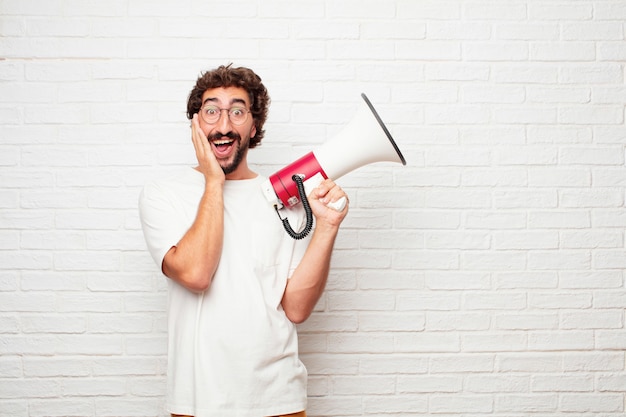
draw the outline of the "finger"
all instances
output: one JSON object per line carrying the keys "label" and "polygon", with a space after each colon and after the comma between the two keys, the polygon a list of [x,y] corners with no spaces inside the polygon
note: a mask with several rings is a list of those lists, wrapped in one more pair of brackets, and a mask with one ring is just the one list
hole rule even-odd
{"label": "finger", "polygon": [[192,140],[194,147],[196,150],[196,152],[198,152],[200,147],[201,147],[199,142],[198,131],[200,130],[197,118],[197,114],[194,114],[191,121],[191,126]]}
{"label": "finger", "polygon": [[[343,211],[349,201],[347,195],[342,188],[335,184],[331,182],[324,185],[329,186],[333,186],[322,195],[318,195],[318,200],[323,203],[329,207],[334,209],[338,211]],[[319,190],[323,192],[325,190]]]}
{"label": "finger", "polygon": [[192,120],[192,132],[194,140],[195,141],[199,143],[197,144],[202,144],[206,143],[206,138],[199,124],[197,114],[195,114]]}
{"label": "finger", "polygon": [[334,182],[333,181],[329,179],[325,179],[316,187],[315,192],[316,196],[321,199],[327,196],[330,191],[336,186]]}
{"label": "finger", "polygon": [[200,127],[197,114],[195,114],[192,120],[192,139],[196,153],[199,159],[204,159],[210,154],[212,154],[212,152],[206,136]]}

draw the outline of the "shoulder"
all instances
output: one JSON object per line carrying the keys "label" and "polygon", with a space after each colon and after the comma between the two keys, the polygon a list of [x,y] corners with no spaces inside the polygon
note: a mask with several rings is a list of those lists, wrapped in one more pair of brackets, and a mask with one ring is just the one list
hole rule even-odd
{"label": "shoulder", "polygon": [[183,169],[178,169],[170,173],[166,176],[148,181],[144,186],[141,194],[148,197],[163,194],[176,193],[177,191],[181,191],[187,188],[195,188],[204,184],[204,180],[201,174],[194,169],[188,167]]}

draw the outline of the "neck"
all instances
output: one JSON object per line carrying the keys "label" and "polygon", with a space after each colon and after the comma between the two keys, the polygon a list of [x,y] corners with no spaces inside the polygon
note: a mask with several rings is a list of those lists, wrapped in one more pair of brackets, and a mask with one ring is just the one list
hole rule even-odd
{"label": "neck", "polygon": [[247,174],[243,175],[232,173],[226,176],[226,180],[246,180],[256,178],[258,174],[250,170]]}
{"label": "neck", "polygon": [[236,170],[230,173],[225,175],[226,180],[244,180],[256,178],[257,174],[249,168],[245,161],[242,161],[239,165]]}

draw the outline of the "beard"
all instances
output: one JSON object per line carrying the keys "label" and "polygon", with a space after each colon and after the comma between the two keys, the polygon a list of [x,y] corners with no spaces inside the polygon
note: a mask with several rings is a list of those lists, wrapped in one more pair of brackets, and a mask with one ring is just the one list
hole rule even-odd
{"label": "beard", "polygon": [[225,175],[229,174],[235,171],[243,159],[245,152],[240,146],[238,146],[235,154],[234,157],[229,164],[225,165],[220,164]]}
{"label": "beard", "polygon": [[247,150],[247,144],[249,141],[249,139],[245,141],[245,146],[242,146],[243,142],[241,136],[235,132],[230,132],[224,135],[220,133],[216,133],[209,138],[209,140],[218,140],[227,137],[235,142],[231,146],[235,147],[235,152],[231,156],[229,160],[222,160],[218,159],[218,163],[219,163],[225,175],[232,173],[236,170],[246,154]]}

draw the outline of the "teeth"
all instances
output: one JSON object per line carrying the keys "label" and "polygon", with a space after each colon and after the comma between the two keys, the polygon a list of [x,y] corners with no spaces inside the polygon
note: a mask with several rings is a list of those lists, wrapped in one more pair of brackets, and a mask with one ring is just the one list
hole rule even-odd
{"label": "teeth", "polygon": [[232,140],[217,140],[213,142],[216,145],[225,145],[229,144],[233,142]]}

